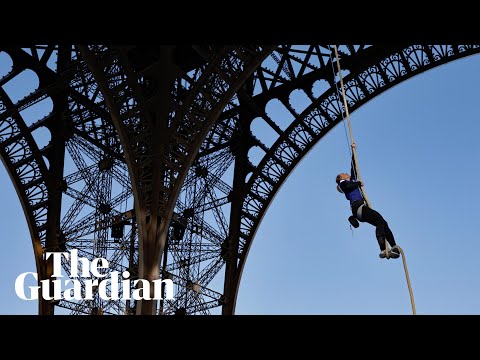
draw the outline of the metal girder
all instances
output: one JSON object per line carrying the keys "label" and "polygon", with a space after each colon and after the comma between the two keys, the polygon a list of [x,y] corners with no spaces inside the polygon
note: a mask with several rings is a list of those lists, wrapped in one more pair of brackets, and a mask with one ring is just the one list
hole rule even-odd
{"label": "metal girder", "polygon": [[[39,235],[32,235],[37,262],[37,271],[40,275],[40,279],[48,277],[50,263],[43,263],[43,251],[65,251],[70,249],[68,241],[75,243],[75,239],[67,239],[63,231],[71,225],[78,225],[77,216],[83,216],[82,209],[86,203],[97,206],[103,204],[109,206],[121,203],[129,196],[130,181],[124,173],[123,158],[119,152],[121,148],[116,145],[116,134],[112,126],[108,124],[110,116],[96,87],[96,83],[87,79],[74,51],[70,45],[37,50],[30,49],[28,54],[20,48],[3,48],[13,61],[13,70],[1,79],[3,84],[13,80],[26,69],[32,69],[39,78],[40,88],[13,104],[0,122],[0,128],[14,136],[2,137],[8,160],[16,164],[16,172],[11,176],[24,187],[18,192],[25,197],[27,206],[26,215],[35,219],[36,231]],[[90,240],[90,250],[100,256],[107,251],[113,251],[113,256],[121,250],[121,241],[105,244],[108,228],[95,227],[95,222],[103,221],[94,211],[93,216],[84,218],[85,228],[95,233]],[[40,102],[48,97],[53,101],[53,111],[45,117],[34,122],[28,127],[8,122],[6,118]],[[35,151],[23,150],[28,144],[32,149],[37,145],[31,137],[31,133],[43,126],[50,131],[52,141],[45,147]],[[65,146],[71,145],[75,140],[75,147],[69,146],[70,152],[77,161],[80,171],[64,176]],[[100,159],[111,158],[111,175],[97,169],[101,164],[90,166],[84,163],[96,158]],[[116,180],[126,191],[110,200],[111,179]],[[61,222],[61,208],[69,194],[74,195],[71,199],[78,198],[66,212]],[[53,304],[40,301],[40,314],[53,313]],[[47,159],[49,166],[46,172],[35,171],[38,159],[43,161],[43,157]],[[55,52],[56,64],[53,68],[50,57]],[[81,185],[79,189],[67,188],[77,184]],[[112,209],[112,216],[116,215],[116,210]],[[83,249],[88,248],[82,240]],[[42,51],[41,57],[34,56]],[[81,182],[85,182],[83,189]]]}
{"label": "metal girder", "polygon": [[[79,47],[85,60],[97,81],[112,115],[124,149],[133,149],[132,158],[128,158],[129,152],[124,150],[133,183],[140,238],[140,259],[139,270],[142,277],[151,281],[159,277],[159,261],[164,248],[170,221],[177,198],[184,180],[203,140],[209,130],[237,90],[269,53],[267,49],[258,52],[242,47],[223,47],[219,52],[206,48],[198,50],[208,54],[208,61],[203,71],[196,71],[193,78],[183,73],[183,78],[187,83],[192,84],[182,102],[175,105],[169,98],[171,83],[180,72],[171,61],[172,47],[162,47],[158,49],[159,60],[145,68],[131,65],[131,60],[135,54],[135,49],[92,47]],[[138,311],[143,314],[155,312],[154,305],[148,301],[140,301]],[[143,118],[142,126],[145,130],[139,133],[137,128],[132,128],[130,124],[138,124],[130,118],[139,116]],[[145,90],[151,82],[157,89],[145,97]],[[111,75],[102,70],[112,68],[118,70]],[[151,99],[161,99],[155,104]]]}
{"label": "metal girder", "polygon": [[[284,80],[276,92],[270,88],[263,88],[278,97],[284,99],[283,104],[288,103],[289,93],[296,88],[301,88],[314,100],[304,111],[297,115],[266,153],[255,168],[245,185],[240,215],[240,238],[244,240],[239,249],[239,262],[233,285],[236,289],[233,302],[235,301],[244,265],[256,231],[270,203],[285,180],[300,161],[319,140],[344,118],[345,110],[336,90],[337,83],[332,83],[330,87],[317,97],[313,96],[312,79],[305,78],[302,82],[291,80],[291,84]],[[345,90],[350,112],[354,111],[382,92],[418,74],[451,61],[480,52],[480,45],[411,45],[403,47],[371,47],[350,56],[344,52],[341,57],[342,71],[348,70],[348,75],[344,75]],[[227,304],[224,308],[224,313],[234,313],[234,307]],[[257,101],[257,104],[266,104],[267,95],[263,101]],[[332,68],[331,79],[336,72]],[[324,64],[324,69],[328,68],[328,62]],[[304,87],[309,83],[310,89]]]}
{"label": "metal girder", "polygon": [[[8,109],[8,114],[0,120],[0,128],[4,129],[0,137],[0,155],[13,181],[24,210],[33,244],[39,286],[44,286],[40,281],[50,279],[52,274],[52,262],[44,260],[43,251],[55,251],[58,247],[55,227],[60,223],[61,196],[57,189],[63,174],[63,135],[61,131],[54,133],[48,125],[52,138],[47,147],[39,148],[31,132],[40,126],[40,123],[48,124],[61,123],[63,119],[63,112],[66,106],[65,98],[62,93],[64,87],[57,83],[55,74],[35,62],[26,54],[18,49],[5,48],[6,53],[11,57],[13,64],[12,71],[0,80],[2,86],[12,80],[27,68],[32,68],[39,78],[40,88],[14,104],[0,85],[1,107]],[[53,111],[43,119],[38,120],[33,126],[28,127],[20,113],[28,107],[32,106],[49,97],[55,105]],[[40,298],[39,303],[39,314],[53,314],[53,304]],[[69,61],[68,54],[62,50],[59,54],[59,69],[66,65]],[[45,162],[44,158],[48,159],[49,167]]]}

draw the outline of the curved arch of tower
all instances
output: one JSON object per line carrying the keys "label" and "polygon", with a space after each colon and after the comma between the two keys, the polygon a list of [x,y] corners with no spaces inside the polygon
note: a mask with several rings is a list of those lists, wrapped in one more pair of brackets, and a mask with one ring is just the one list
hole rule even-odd
{"label": "curved arch of tower", "polygon": [[[160,278],[173,280],[175,298],[162,300],[103,300],[95,290],[92,300],[39,301],[39,314],[53,314],[56,307],[66,308],[73,314],[233,314],[242,272],[255,234],[269,205],[287,177],[315,144],[344,118],[345,112],[338,95],[339,77],[332,63],[335,59],[332,45],[287,46],[108,46],[46,45],[27,48],[0,47],[0,156],[15,187],[29,226],[39,280],[52,279],[52,258],[46,259],[45,252],[67,252],[77,248],[79,256],[91,259],[102,257],[109,261],[107,272],[128,270],[132,279],[147,279],[153,290],[153,281]],[[480,45],[416,45],[402,46],[338,45],[347,99],[351,113],[386,90],[429,69],[480,52]],[[107,292],[132,293],[135,289],[130,281],[130,289],[108,287]],[[262,159],[254,165],[249,158],[253,151]],[[69,271],[68,262],[63,262],[64,271]]]}

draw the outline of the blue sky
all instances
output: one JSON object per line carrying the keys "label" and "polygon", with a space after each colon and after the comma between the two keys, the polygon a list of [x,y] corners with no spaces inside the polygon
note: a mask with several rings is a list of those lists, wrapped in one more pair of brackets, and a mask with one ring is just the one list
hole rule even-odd
{"label": "blue sky", "polygon": [[[480,251],[479,236],[477,230],[480,194],[476,186],[480,171],[477,161],[480,151],[477,146],[480,124],[476,108],[480,95],[476,85],[480,79],[480,57],[474,56],[444,65],[417,76],[387,91],[351,114],[351,118],[359,157],[359,164],[366,191],[372,204],[387,220],[399,244],[406,254],[418,314],[480,314],[480,265],[476,258]],[[363,224],[352,232],[347,221],[350,212],[347,200],[335,190],[335,176],[341,172],[349,172],[349,152],[343,122],[321,140],[292,173],[275,198],[258,231],[244,271],[237,304],[237,314],[411,314],[410,302],[401,260],[380,260],[374,229],[370,224]],[[0,237],[2,241],[0,283],[0,314],[36,314],[37,303],[19,300],[14,291],[14,282],[19,273],[35,270],[31,243],[21,207],[4,167],[0,166],[1,201],[0,210]]]}

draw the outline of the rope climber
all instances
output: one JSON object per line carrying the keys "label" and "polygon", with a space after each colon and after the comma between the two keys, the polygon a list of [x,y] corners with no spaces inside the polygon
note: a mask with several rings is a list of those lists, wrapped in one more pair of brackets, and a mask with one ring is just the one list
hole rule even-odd
{"label": "rope climber", "polygon": [[[337,188],[338,191],[345,194],[345,196],[350,203],[352,214],[348,219],[350,223],[353,227],[358,228],[359,224],[358,221],[362,222],[366,222],[376,227],[376,236],[380,249],[380,258],[386,258],[386,239],[392,248],[390,255],[391,258],[400,258],[400,251],[395,242],[394,236],[388,225],[380,213],[369,207],[365,199],[361,190],[363,183],[362,181],[357,181],[355,162],[353,156],[352,158],[351,175],[344,173],[339,174],[336,178]],[[352,144],[352,148],[355,149],[355,144]]]}
{"label": "rope climber", "polygon": [[[380,258],[398,258],[401,254],[413,313],[416,316],[416,311],[413,293],[408,272],[405,255],[401,247],[396,245],[393,234],[389,228],[388,224],[378,212],[373,210],[364,190],[359,170],[355,142],[353,136],[348,107],[338,53],[337,46],[334,46],[337,68],[340,79],[340,83],[346,116],[348,123],[352,153],[352,158],[351,175],[342,173],[336,176],[337,190],[345,194],[346,198],[350,201],[352,212],[352,216],[349,217],[349,221],[356,229],[359,225],[358,220],[362,222],[368,222],[376,227],[376,235],[380,248]],[[389,251],[387,241],[393,248]],[[333,67],[333,60],[331,62]]]}

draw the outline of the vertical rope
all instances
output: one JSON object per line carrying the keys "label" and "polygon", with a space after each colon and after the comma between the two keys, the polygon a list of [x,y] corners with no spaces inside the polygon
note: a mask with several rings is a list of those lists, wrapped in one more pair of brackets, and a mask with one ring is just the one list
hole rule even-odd
{"label": "vertical rope", "polygon": [[[351,124],[348,105],[346,100],[346,96],[341,69],[339,61],[339,57],[337,47],[338,46],[334,45],[334,49],[336,57],[337,68],[340,80],[340,83],[345,110],[349,131],[352,147],[354,162],[355,167],[357,175],[357,180],[361,182],[360,172],[357,155],[355,141],[354,142],[353,132]],[[406,260],[403,250],[398,246],[397,246],[401,254],[402,258],[408,287],[409,291],[413,314],[416,315],[416,311],[415,307],[414,298],[407,267]],[[372,208],[369,200],[364,189],[363,183],[362,181],[361,190],[366,202],[369,208]],[[387,240],[385,239],[386,258],[390,258],[389,252],[389,248]]]}
{"label": "vertical rope", "polygon": [[[340,66],[338,53],[336,44],[334,47],[338,72],[340,79],[340,85],[342,92],[342,96],[344,104],[346,116],[347,119],[352,148],[357,176],[357,180],[361,181],[360,170],[358,166],[358,160],[354,138],[350,118],[348,104],[347,105],[345,90]],[[371,209],[371,204],[367,196],[362,183],[361,189],[364,194],[364,197],[367,203],[367,204]]]}
{"label": "vertical rope", "polygon": [[[345,122],[342,122],[343,124],[344,131],[347,144],[347,146],[349,153],[351,159],[352,157],[352,149],[348,133],[347,134],[347,129],[345,125]],[[335,74],[335,72],[334,61],[332,57],[332,53],[330,50],[329,55],[330,62],[332,69],[332,73]],[[339,99],[341,98],[340,92],[336,81],[334,79],[333,83],[335,87],[336,91],[336,93]]]}

